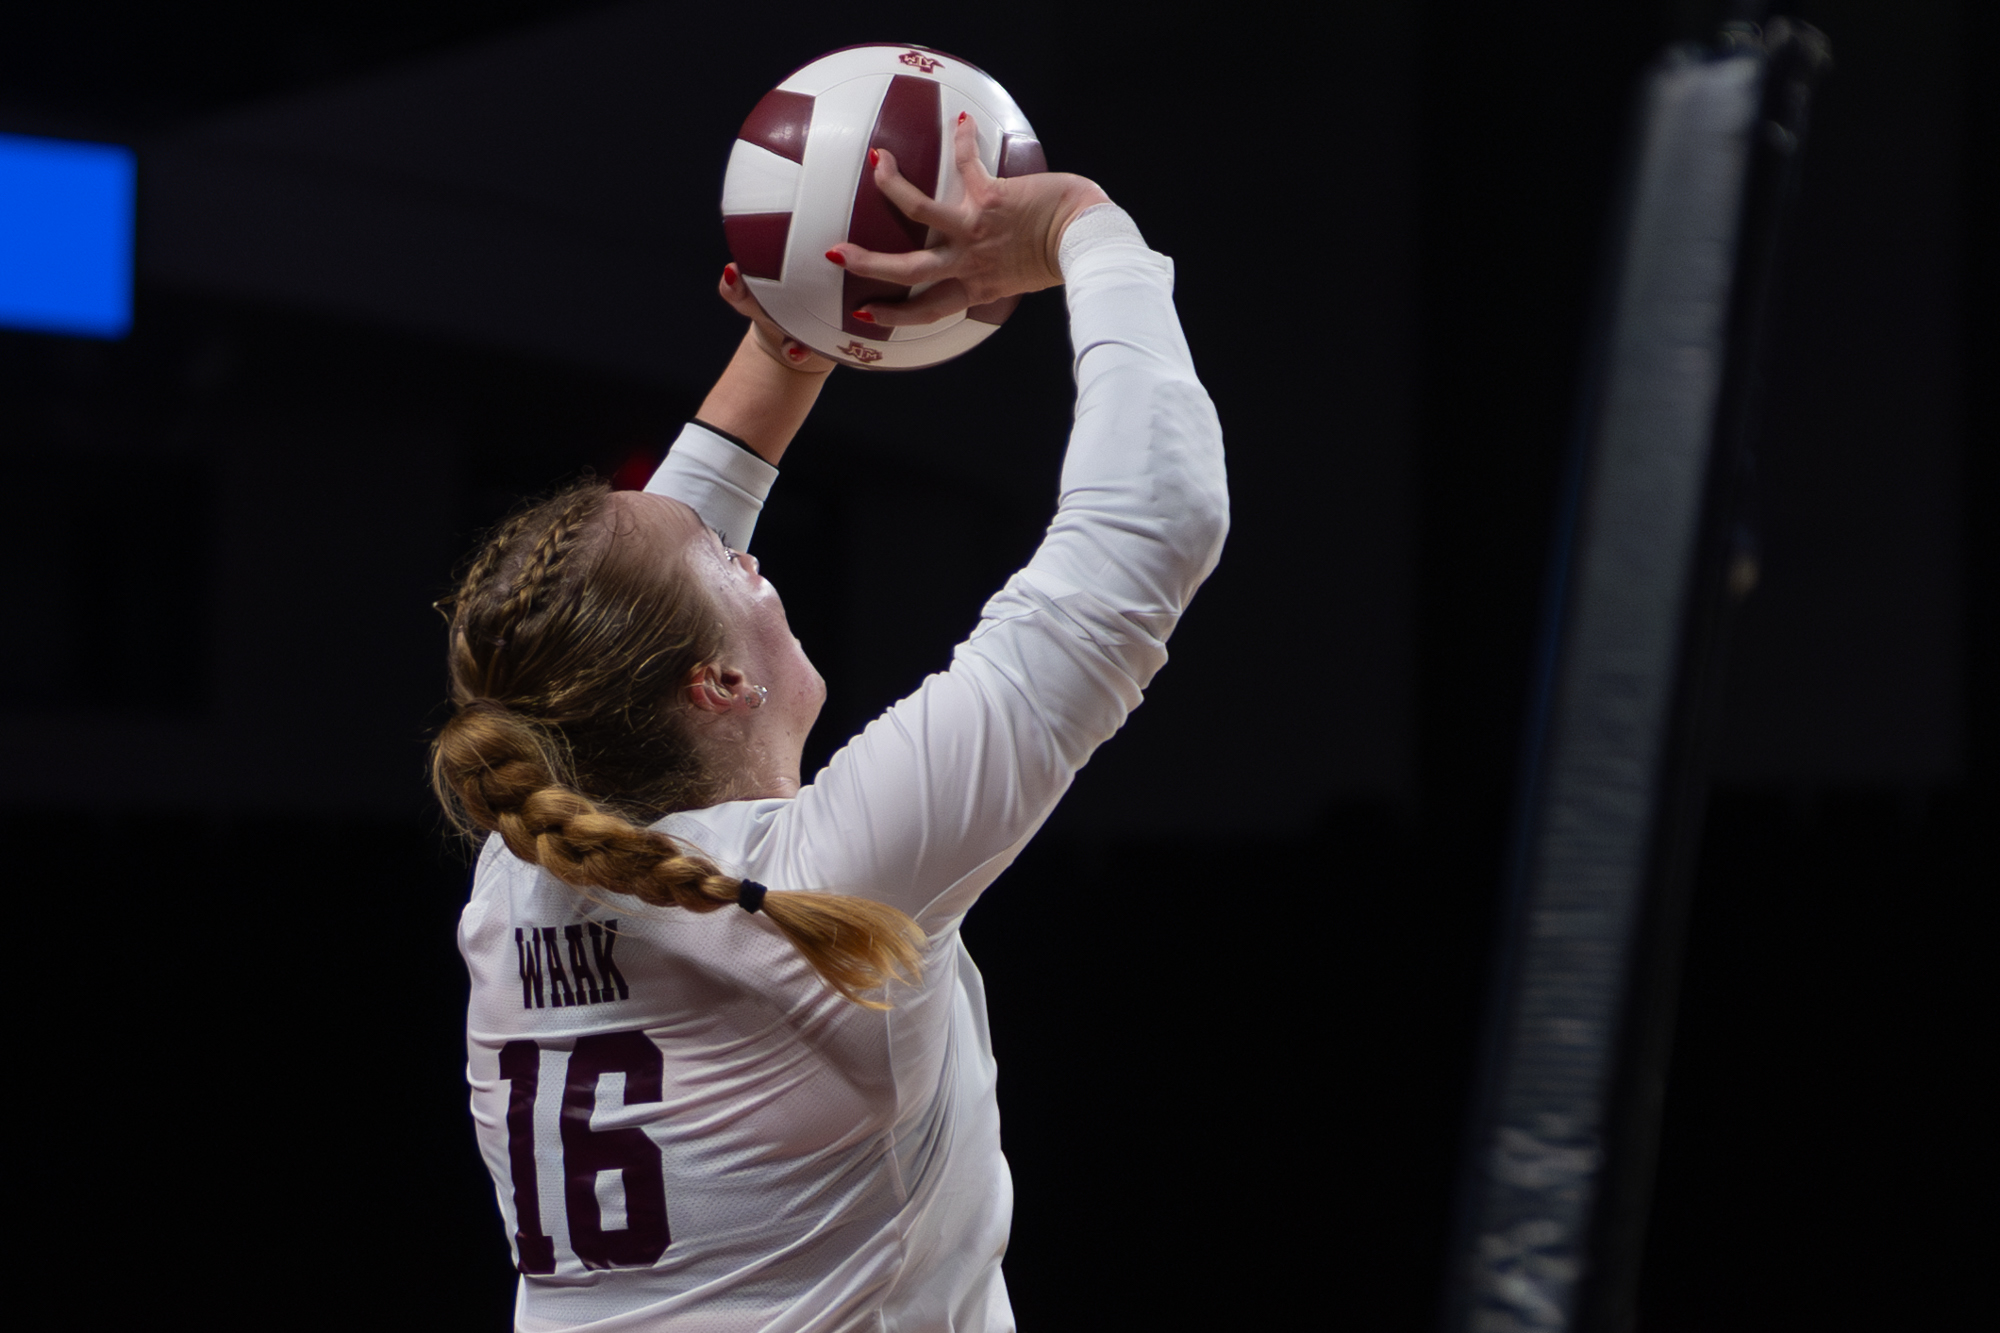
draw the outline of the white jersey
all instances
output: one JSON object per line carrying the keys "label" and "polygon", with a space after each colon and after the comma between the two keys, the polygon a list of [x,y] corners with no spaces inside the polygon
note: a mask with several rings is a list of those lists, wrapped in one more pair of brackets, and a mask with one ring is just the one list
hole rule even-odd
{"label": "white jersey", "polygon": [[[1035,556],[991,601],[950,665],[854,738],[796,798],[737,802],[671,816],[656,826],[733,873],[773,887],[866,895],[907,911],[928,934],[921,985],[891,987],[887,1013],[857,1007],[831,992],[765,917],[727,908],[703,916],[605,895],[595,902],[487,840],[460,932],[473,983],[467,1034],[472,1111],[520,1271],[518,1330],[828,1331],[997,1333],[1014,1327],[1000,1268],[1012,1212],[982,982],[958,935],[963,914],[1034,833],[1094,748],[1118,728],[1165,657],[1164,640],[1218,554],[1227,522],[1220,431],[1171,307],[1172,264],[1148,250],[1123,211],[1100,205],[1071,224],[1062,247],[1080,392],[1057,515]],[[734,545],[744,545],[775,471],[712,433],[690,426],[649,488],[688,501]]]}

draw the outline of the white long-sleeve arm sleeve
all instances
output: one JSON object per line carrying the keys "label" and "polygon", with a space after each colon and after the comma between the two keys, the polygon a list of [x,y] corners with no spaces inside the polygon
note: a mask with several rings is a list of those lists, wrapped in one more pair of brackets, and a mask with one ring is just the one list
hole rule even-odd
{"label": "white long-sleeve arm sleeve", "polygon": [[685,502],[722,535],[725,545],[748,551],[759,514],[779,471],[738,443],[698,421],[686,425],[644,490]]}
{"label": "white long-sleeve arm sleeve", "polygon": [[[748,803],[685,816],[721,834],[721,824],[749,820],[718,841],[748,848],[749,863],[739,869],[778,887],[857,893],[901,906],[934,935],[950,927],[1036,830],[1094,749],[1119,728],[1166,657],[1165,642],[1194,591],[1215,565],[1227,528],[1226,483],[1218,418],[1198,381],[1171,302],[1172,262],[1149,250],[1124,211],[1102,204],[1071,223],[1060,252],[1070,308],[1078,398],[1056,515],[1034,557],[991,601],[950,665],[864,730],[793,801]],[[670,490],[718,523],[692,494]]]}

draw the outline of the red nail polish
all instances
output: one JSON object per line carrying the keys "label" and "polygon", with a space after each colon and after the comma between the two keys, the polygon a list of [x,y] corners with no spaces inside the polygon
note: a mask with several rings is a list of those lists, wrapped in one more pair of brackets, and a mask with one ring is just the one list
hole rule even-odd
{"label": "red nail polish", "polygon": [[968,113],[962,111],[958,117],[958,122],[964,122],[968,117]]}
{"label": "red nail polish", "polygon": [[787,350],[786,355],[793,360],[801,360],[806,354],[806,350],[801,346],[795,345]]}
{"label": "red nail polish", "polygon": [[723,273],[723,277],[725,284],[732,287],[736,285],[737,281],[737,275],[735,267],[733,263],[725,266]]}
{"label": "red nail polish", "polygon": [[879,150],[871,148],[868,155],[868,165],[872,168],[879,165],[880,157]]}
{"label": "red nail polish", "polygon": [[852,317],[863,322],[872,323],[876,322],[875,317],[871,314],[864,310],[857,310],[852,312]]}
{"label": "red nail polish", "polygon": [[844,256],[838,250],[830,250],[826,252],[825,257],[831,262],[844,268],[846,263]]}

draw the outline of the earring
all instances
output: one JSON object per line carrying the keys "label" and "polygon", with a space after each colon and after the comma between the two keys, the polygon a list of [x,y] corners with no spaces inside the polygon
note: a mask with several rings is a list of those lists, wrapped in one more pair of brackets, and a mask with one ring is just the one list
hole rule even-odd
{"label": "earring", "polygon": [[[746,684],[744,697],[750,709],[760,708],[767,701],[769,691],[767,686]],[[754,695],[749,692],[754,691]]]}

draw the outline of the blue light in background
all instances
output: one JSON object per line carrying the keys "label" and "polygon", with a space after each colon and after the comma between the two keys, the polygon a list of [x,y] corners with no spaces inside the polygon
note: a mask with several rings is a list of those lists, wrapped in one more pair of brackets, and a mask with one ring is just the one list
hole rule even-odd
{"label": "blue light in background", "polygon": [[0,134],[0,326],[113,339],[130,330],[135,155],[125,147]]}

